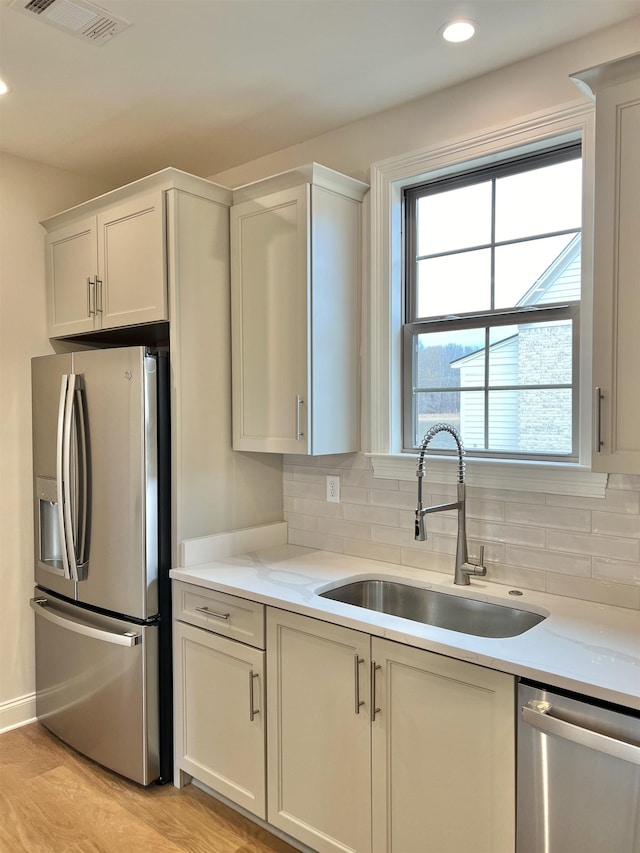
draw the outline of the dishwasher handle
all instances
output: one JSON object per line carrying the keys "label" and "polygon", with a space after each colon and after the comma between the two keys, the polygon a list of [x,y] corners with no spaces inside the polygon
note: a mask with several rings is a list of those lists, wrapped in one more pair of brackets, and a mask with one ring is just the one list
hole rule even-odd
{"label": "dishwasher handle", "polygon": [[551,703],[542,701],[533,701],[521,708],[522,721],[546,734],[554,735],[592,749],[640,766],[640,746],[592,730],[571,722],[553,716]]}

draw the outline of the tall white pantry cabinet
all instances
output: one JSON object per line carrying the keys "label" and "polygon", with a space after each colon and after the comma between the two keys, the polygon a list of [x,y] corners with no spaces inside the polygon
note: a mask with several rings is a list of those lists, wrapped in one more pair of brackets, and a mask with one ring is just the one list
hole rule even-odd
{"label": "tall white pantry cabinet", "polygon": [[640,219],[640,53],[575,74],[573,80],[595,97],[596,134],[595,149],[594,284],[593,375],[594,389],[594,435],[592,459],[592,470],[607,473],[640,474]]}
{"label": "tall white pantry cabinet", "polygon": [[318,455],[356,451],[359,447],[359,336],[361,244],[361,203],[368,186],[316,163],[234,190],[231,212],[231,252],[233,380],[233,445],[236,450]]}

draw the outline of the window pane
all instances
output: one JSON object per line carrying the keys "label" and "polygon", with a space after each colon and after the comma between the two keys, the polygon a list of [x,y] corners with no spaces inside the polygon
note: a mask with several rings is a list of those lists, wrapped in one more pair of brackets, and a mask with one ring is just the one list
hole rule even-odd
{"label": "window pane", "polygon": [[417,205],[418,237],[417,241],[418,255],[434,254],[486,244],[491,240],[491,182],[484,182],[470,186],[458,188],[425,196],[419,199]]}
{"label": "window pane", "polygon": [[582,160],[578,158],[568,161],[496,179],[496,240],[501,241],[514,239],[562,230],[579,229],[581,225]]}
{"label": "window pane", "polygon": [[489,449],[501,452],[515,452],[527,454],[570,454],[572,450],[572,389],[532,389],[534,390],[489,391]]}
{"label": "window pane", "polygon": [[478,250],[431,259],[418,261],[417,318],[428,318],[490,309],[491,293],[491,259],[489,250]]}
{"label": "window pane", "polygon": [[[467,386],[484,385],[485,341],[485,328],[431,333],[417,336],[416,367],[414,375],[415,387],[426,389],[458,387],[462,384]],[[464,370],[464,381],[460,380]]]}
{"label": "window pane", "polygon": [[580,235],[563,235],[495,247],[495,307],[499,309],[523,305],[545,304],[567,300],[576,300],[580,298]]}
{"label": "window pane", "polygon": [[[460,425],[460,392],[425,392],[416,395],[416,437],[415,444],[420,445],[426,432],[436,423],[445,422],[459,430]],[[428,447],[436,449],[449,449],[456,446],[453,438],[449,435],[438,433]]]}

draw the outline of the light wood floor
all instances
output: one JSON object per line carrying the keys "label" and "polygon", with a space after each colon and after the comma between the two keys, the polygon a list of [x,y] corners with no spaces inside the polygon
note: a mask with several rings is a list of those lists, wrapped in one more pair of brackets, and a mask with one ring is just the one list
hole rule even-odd
{"label": "light wood floor", "polygon": [[0,853],[153,853],[297,853],[293,848],[191,785],[179,790],[172,785],[141,787],[102,768],[65,746],[38,723],[0,734]]}

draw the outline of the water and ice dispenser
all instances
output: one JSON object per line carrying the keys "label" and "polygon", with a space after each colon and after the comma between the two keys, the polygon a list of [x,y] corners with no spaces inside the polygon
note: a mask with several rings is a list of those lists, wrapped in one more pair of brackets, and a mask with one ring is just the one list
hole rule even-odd
{"label": "water and ice dispenser", "polygon": [[58,514],[57,482],[54,478],[38,477],[36,481],[36,497],[38,504],[38,530],[37,559],[42,567],[59,574],[63,574],[63,566]]}

